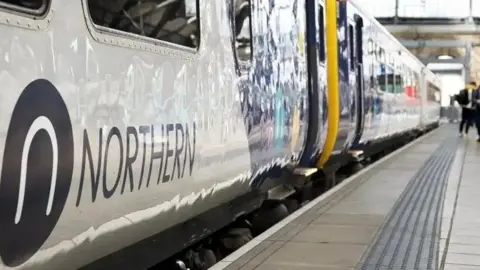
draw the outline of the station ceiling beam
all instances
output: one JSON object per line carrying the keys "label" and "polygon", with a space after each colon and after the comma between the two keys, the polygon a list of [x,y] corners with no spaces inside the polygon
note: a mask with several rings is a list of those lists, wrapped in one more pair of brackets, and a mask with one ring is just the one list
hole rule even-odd
{"label": "station ceiling beam", "polygon": [[[437,74],[455,74],[462,75],[463,73],[462,69],[460,68],[458,69],[431,69],[431,71]],[[468,80],[465,81],[468,82]]]}
{"label": "station ceiling beam", "polygon": [[467,65],[470,63],[466,62],[469,60],[465,57],[459,57],[451,59],[439,59],[436,57],[433,56],[429,57],[424,57],[418,58],[426,65],[431,63],[446,64],[458,64]]}
{"label": "station ceiling beam", "polygon": [[471,46],[475,46],[480,45],[480,44],[474,44],[473,45],[471,41],[453,40],[399,40],[402,44],[404,46],[408,48],[416,48],[420,47],[421,48],[425,47],[434,48],[444,48],[448,47],[455,48]]}
{"label": "station ceiling beam", "polygon": [[473,23],[465,23],[467,24],[449,25],[427,25],[411,24],[393,25],[389,25],[385,24],[383,25],[390,33],[395,34],[408,32],[412,33],[427,34],[437,34],[460,35],[471,35],[480,34],[480,26]]}

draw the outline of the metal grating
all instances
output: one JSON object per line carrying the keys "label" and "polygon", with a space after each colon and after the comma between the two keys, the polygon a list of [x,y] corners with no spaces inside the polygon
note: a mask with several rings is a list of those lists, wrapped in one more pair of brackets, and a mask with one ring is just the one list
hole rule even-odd
{"label": "metal grating", "polygon": [[450,169],[454,159],[458,142],[458,138],[450,137],[441,142],[439,147],[430,157],[411,180],[391,211],[381,231],[377,234],[377,238],[363,258],[360,265],[360,269],[413,269],[424,270],[437,269],[440,229],[444,192]]}

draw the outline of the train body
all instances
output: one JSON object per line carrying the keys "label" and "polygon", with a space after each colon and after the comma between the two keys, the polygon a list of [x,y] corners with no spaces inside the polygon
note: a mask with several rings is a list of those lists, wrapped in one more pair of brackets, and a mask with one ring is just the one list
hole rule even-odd
{"label": "train body", "polygon": [[[257,209],[270,191],[283,183],[277,179],[288,169],[316,167],[326,145],[334,143],[330,157],[322,170],[333,170],[345,162],[349,150],[373,151],[378,145],[438,123],[440,106],[436,98],[440,87],[435,76],[378,24],[351,1],[338,3],[338,20],[328,22],[324,1],[297,0],[205,1],[186,0],[142,1],[122,0],[114,1],[0,0],[1,57],[0,62],[0,192],[0,256],[2,269],[72,269],[94,267],[96,263],[130,269],[132,262],[140,268],[148,267],[229,224],[239,216]],[[336,24],[338,31],[338,69],[327,70],[327,56],[337,47],[327,48],[327,22]],[[338,71],[339,88],[329,92],[328,75]],[[332,120],[329,103],[338,102],[338,118]],[[331,120],[338,122],[338,130],[330,126]]]}

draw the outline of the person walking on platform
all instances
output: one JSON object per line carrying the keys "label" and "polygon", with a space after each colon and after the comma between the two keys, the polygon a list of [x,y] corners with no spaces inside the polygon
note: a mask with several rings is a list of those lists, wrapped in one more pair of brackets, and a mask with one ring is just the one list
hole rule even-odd
{"label": "person walking on platform", "polygon": [[[463,131],[465,126],[465,135],[467,135],[470,127],[476,119],[476,108],[477,103],[473,99],[473,95],[475,91],[475,94],[480,93],[476,89],[476,82],[470,82],[465,88],[461,90],[457,96],[457,101],[462,108],[461,119],[459,129],[460,136],[463,136]],[[480,107],[478,112],[480,113]],[[476,127],[480,129],[480,126]]]}
{"label": "person walking on platform", "polygon": [[477,137],[477,142],[480,142],[480,87],[473,92],[473,96],[474,110],[472,116],[472,120],[474,120],[477,131],[478,139]]}

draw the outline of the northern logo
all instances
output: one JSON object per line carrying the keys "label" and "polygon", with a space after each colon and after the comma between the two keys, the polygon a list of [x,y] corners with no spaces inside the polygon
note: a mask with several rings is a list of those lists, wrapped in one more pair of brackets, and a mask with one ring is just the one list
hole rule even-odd
{"label": "northern logo", "polygon": [[38,251],[48,238],[58,221],[66,202],[71,184],[74,161],[74,147],[72,126],[67,107],[59,92],[52,83],[43,79],[38,79],[30,83],[23,91],[19,97],[12,113],[6,139],[0,178],[0,256],[4,264],[11,267],[17,266],[28,260]]}

